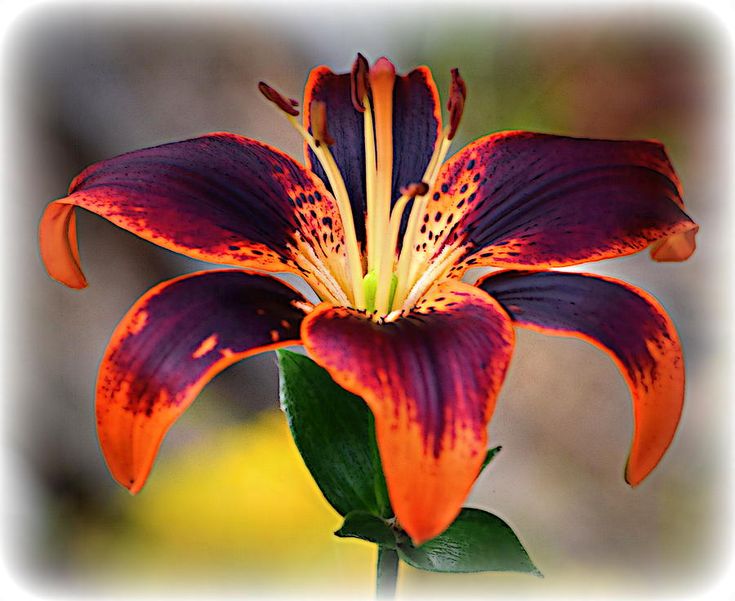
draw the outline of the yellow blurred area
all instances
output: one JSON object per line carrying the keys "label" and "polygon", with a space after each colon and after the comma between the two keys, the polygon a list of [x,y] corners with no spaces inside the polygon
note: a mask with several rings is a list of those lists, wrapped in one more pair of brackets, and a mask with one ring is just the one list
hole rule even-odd
{"label": "yellow blurred area", "polygon": [[[143,491],[134,498],[121,489],[114,501],[118,524],[79,521],[69,556],[75,570],[91,574],[100,585],[114,584],[119,593],[135,590],[150,592],[160,586],[170,592],[172,586],[199,587],[209,592],[220,589],[243,593],[262,592],[308,597],[337,596],[348,593],[350,598],[373,598],[376,556],[376,546],[354,539],[339,539],[332,533],[341,525],[341,518],[325,501],[299,455],[291,437],[284,415],[278,411],[264,411],[252,420],[224,427],[161,457]],[[516,573],[442,574],[419,571],[401,562],[399,581],[399,598],[435,598],[493,590],[497,594],[563,591],[581,574],[573,570],[542,579]],[[594,585],[604,592],[618,575],[613,569],[607,578],[602,569]],[[528,549],[534,559],[535,549]]]}
{"label": "yellow blurred area", "polygon": [[[373,568],[376,555],[372,545],[360,541],[339,539],[332,534],[341,524],[341,518],[325,501],[302,461],[290,436],[285,418],[280,412],[266,411],[251,421],[230,426],[159,461],[148,483],[138,496],[132,497],[122,491],[116,501],[121,517],[121,529],[101,528],[76,537],[83,542],[74,552],[78,563],[94,565],[98,578],[135,574],[136,579],[164,582],[246,582],[248,587],[268,584],[269,590],[311,583],[338,589],[348,587],[354,593],[361,591],[372,595]],[[104,573],[99,573],[101,553],[105,556]]]}

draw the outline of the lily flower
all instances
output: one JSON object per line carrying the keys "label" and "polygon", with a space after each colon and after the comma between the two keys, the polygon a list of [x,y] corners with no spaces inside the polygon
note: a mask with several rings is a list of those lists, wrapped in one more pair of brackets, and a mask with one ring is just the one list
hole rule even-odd
{"label": "lily flower", "polygon": [[[631,254],[650,246],[654,260],[684,260],[693,252],[697,225],[685,214],[680,184],[662,145],[654,141],[604,141],[516,131],[496,133],[477,139],[445,161],[462,113],[468,90],[457,69],[452,71],[447,125],[443,125],[439,96],[429,68],[420,67],[400,76],[386,57],[371,65],[359,54],[350,73],[336,74],[324,66],[313,69],[305,86],[303,122],[296,103],[263,82],[259,87],[305,140],[305,166],[270,145],[230,133],[217,133],[124,154],[90,166],[73,180],[67,196],[49,204],[40,223],[40,249],[50,276],[75,289],[86,286],[77,246],[75,208],[82,207],[157,245],[200,260],[236,267],[195,273],[161,283],[140,298],[116,328],[101,364],[96,392],[97,434],[114,479],[135,494],[143,486],[165,433],[213,376],[235,361],[271,349],[298,344],[344,388],[362,397],[375,415],[376,435],[390,498],[397,520],[417,544],[440,534],[456,517],[480,470],[487,448],[487,427],[514,348],[514,326],[585,339],[612,355],[631,389],[636,427],[624,477],[634,486],[657,465],[674,436],[683,403],[684,369],[680,345],[672,322],[654,297],[625,283],[589,274],[556,272],[551,269]],[[290,272],[302,276],[323,302],[313,305],[289,285],[262,272]],[[472,286],[459,280],[470,267],[497,268]]]}

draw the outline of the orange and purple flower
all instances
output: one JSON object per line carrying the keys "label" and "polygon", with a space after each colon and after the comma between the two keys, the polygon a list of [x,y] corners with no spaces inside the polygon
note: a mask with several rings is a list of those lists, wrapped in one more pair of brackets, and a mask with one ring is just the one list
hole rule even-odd
{"label": "orange and purple flower", "polygon": [[[96,405],[99,438],[112,475],[133,493],[143,486],[165,433],[212,377],[234,362],[258,352],[299,343],[344,388],[362,397],[375,415],[376,434],[391,502],[399,523],[418,544],[441,533],[457,515],[483,463],[487,445],[487,426],[514,347],[513,325],[587,340],[612,355],[633,392],[635,428],[625,478],[635,486],[656,466],[672,440],[682,410],[685,370],[676,331],[660,304],[647,293],[613,279],[550,269],[635,253],[649,246],[655,260],[684,260],[693,252],[697,226],[684,212],[680,184],[661,143],[650,141],[605,141],[514,131],[481,137],[444,162],[459,123],[467,93],[464,81],[454,69],[448,105],[449,125],[444,127],[436,85],[425,66],[400,76],[385,57],[372,66],[359,54],[351,73],[336,74],[325,67],[314,68],[306,84],[303,124],[295,103],[263,83],[260,87],[305,139],[305,167],[272,146],[234,134],[220,133],[132,152],[92,165],[72,181],[68,196],[49,204],[40,224],[41,253],[51,276],[74,289],[86,286],[76,242],[75,207],[85,208],[153,243],[197,259],[239,267],[195,273],[159,284],[139,299],[115,330],[99,370]],[[314,306],[293,288],[262,271],[299,273],[323,301]],[[500,267],[471,286],[459,280],[470,267]]]}

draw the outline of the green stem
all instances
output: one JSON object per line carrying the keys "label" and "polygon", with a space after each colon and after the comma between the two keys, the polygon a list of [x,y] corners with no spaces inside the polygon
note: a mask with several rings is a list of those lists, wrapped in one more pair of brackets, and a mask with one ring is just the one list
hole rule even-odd
{"label": "green stem", "polygon": [[376,572],[376,598],[379,600],[386,600],[395,598],[399,558],[396,550],[379,546]]}

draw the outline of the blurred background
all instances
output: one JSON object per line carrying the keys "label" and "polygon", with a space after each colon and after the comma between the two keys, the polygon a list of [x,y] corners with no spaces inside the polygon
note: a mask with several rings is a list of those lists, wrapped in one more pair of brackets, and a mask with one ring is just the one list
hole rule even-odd
{"label": "blurred background", "polygon": [[701,9],[668,6],[510,8],[492,5],[343,7],[275,4],[224,4],[135,7],[41,3],[24,10],[8,30],[4,46],[7,148],[6,215],[14,233],[6,247],[14,309],[5,323],[14,348],[4,408],[4,452],[11,468],[3,557],[21,586],[31,591],[106,594],[292,594],[301,598],[345,595],[369,598],[373,593],[374,553],[370,545],[331,536],[341,522],[317,491],[295,450],[278,407],[275,357],[271,353],[248,359],[217,377],[168,435],[146,488],[135,498],[115,484],[106,470],[94,431],[93,392],[97,366],[113,328],[136,299],[155,283],[206,266],[155,247],[81,210],[78,216],[81,256],[91,286],[82,292],[66,289],[46,276],[38,255],[35,229],[45,204],[63,194],[73,176],[90,163],[127,151],[223,129],[268,142],[301,159],[301,143],[288,124],[256,91],[260,79],[299,99],[309,70],[320,63],[346,71],[358,50],[373,60],[387,54],[404,73],[419,64],[429,65],[444,95],[451,67],[459,66],[470,91],[455,150],[492,130],[523,129],[589,137],[657,138],[665,143],[683,183],[690,214],[701,224],[697,254],[684,264],[655,264],[644,254],[587,266],[583,269],[618,277],[650,291],[663,303],[679,328],[687,363],[687,400],[679,432],[663,462],[641,486],[630,490],[621,477],[632,432],[631,402],[625,383],[609,358],[583,342],[522,331],[490,431],[491,441],[504,449],[480,479],[466,504],[495,512],[513,526],[546,579],[515,575],[435,575],[402,567],[398,593],[404,597],[568,595],[665,596],[698,592],[717,581],[729,556],[730,470],[725,461],[730,437],[725,348],[730,318],[725,316],[725,219],[729,214],[725,159],[730,153],[730,41],[718,20]]}

